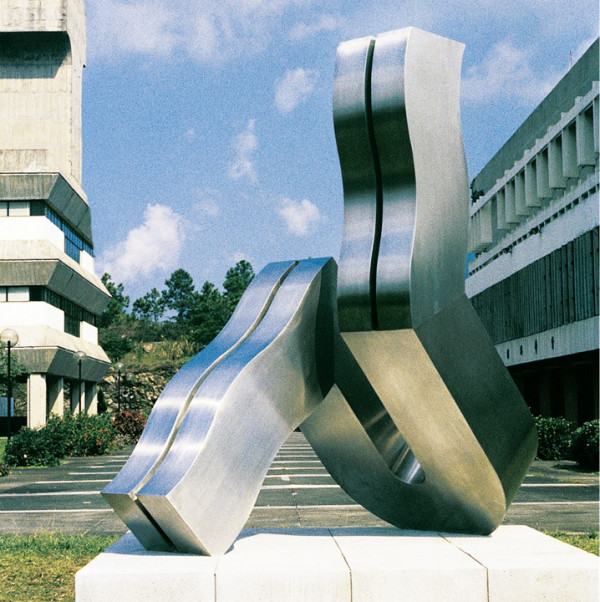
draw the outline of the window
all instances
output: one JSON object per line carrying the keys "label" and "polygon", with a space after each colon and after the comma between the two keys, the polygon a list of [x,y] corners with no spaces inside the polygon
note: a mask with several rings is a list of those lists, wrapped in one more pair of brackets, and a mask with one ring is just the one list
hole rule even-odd
{"label": "window", "polygon": [[29,287],[0,287],[0,302],[21,302],[30,300],[29,295]]}
{"label": "window", "polygon": [[[77,323],[77,330],[79,327],[79,322],[84,321],[92,325],[96,326],[96,316],[87,310],[49,289],[39,286],[32,286],[30,289],[30,299],[33,301],[40,301],[45,302],[64,311],[65,315],[65,324],[69,323],[71,326],[71,331],[75,329],[74,324]],[[65,331],[68,332],[65,326]],[[74,332],[69,333],[74,335]]]}
{"label": "window", "polygon": [[12,201],[8,205],[9,216],[13,217],[14,216],[24,217],[30,215],[30,209],[29,202],[25,201]]}
{"label": "window", "polygon": [[9,202],[3,201],[5,202],[0,202],[0,217],[22,217],[30,215],[30,205],[29,201],[13,201]]}
{"label": "window", "polygon": [[80,257],[80,252],[84,251],[93,257],[93,249],[91,245],[86,242],[61,218],[51,208],[46,208],[46,215],[55,225],[61,229],[65,236],[65,253],[79,263]]}

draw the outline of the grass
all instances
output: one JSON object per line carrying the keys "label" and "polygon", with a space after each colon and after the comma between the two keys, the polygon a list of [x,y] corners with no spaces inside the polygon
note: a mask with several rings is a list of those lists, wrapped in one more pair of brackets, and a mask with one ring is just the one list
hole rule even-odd
{"label": "grass", "polygon": [[0,536],[0,602],[68,601],[75,601],[75,573],[115,541],[119,537],[41,534],[32,536],[10,535]]}
{"label": "grass", "polygon": [[599,544],[598,533],[594,531],[591,531],[587,534],[573,534],[561,532],[546,532],[546,534],[550,535],[566,543],[590,553],[599,556]]}
{"label": "grass", "polygon": [[[41,534],[32,536],[12,535],[0,536],[0,602],[38,602],[73,601],[75,589],[74,582],[76,572],[119,538],[117,536],[64,535]],[[594,532],[587,534],[568,534],[560,532],[546,534],[598,556],[598,533]]]}

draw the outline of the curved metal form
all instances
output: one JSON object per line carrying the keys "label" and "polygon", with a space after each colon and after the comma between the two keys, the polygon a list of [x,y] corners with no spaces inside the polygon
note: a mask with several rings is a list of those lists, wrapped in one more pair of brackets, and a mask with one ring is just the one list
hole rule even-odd
{"label": "curved metal form", "polygon": [[226,552],[249,516],[271,461],[290,432],[299,425],[333,477],[355,499],[383,519],[404,528],[489,534],[499,525],[534,456],[537,444],[533,419],[464,292],[469,193],[459,116],[459,83],[463,45],[411,28],[347,42],[339,46],[334,86],[334,122],[344,188],[344,235],[336,306],[336,263],[330,258],[270,264],[253,280],[232,318],[217,338],[174,377],[158,400],[139,444],[115,480],[102,493],[146,548],[214,554]]}
{"label": "curved metal form", "polygon": [[354,330],[369,330],[376,326],[376,316],[373,281],[379,229],[381,203],[372,201],[380,198],[380,178],[376,163],[373,159],[375,153],[373,132],[370,121],[370,87],[364,83],[370,76],[374,38],[366,37],[343,43],[338,47],[336,67],[333,85],[333,96],[335,135],[341,169],[345,201],[343,245],[340,256],[340,264],[344,266],[338,282],[338,307],[339,321],[343,328]]}
{"label": "curved metal form", "polygon": [[284,279],[298,263],[290,261],[270,264],[255,277],[240,301],[232,317],[216,338],[202,351],[180,369],[167,385],[155,404],[141,437],[128,460],[116,477],[101,493],[143,545],[150,549],[172,549],[172,544],[137,499],[137,492],[152,476],[168,451],[194,395],[208,374],[249,336],[259,324]]}
{"label": "curved metal form", "polygon": [[[378,35],[373,45],[372,56],[364,63],[372,69],[366,77],[354,66],[355,83],[345,83],[347,89],[357,90],[362,83],[370,103],[352,105],[353,116],[343,104],[344,122],[335,119],[336,132],[345,123],[365,124],[361,137],[373,140],[371,158],[362,153],[363,168],[352,165],[352,174],[367,173],[363,188],[354,180],[352,189],[345,186],[345,224],[356,217],[356,190],[372,191],[359,202],[371,204],[370,216],[379,216],[359,226],[372,237],[373,255],[367,260],[362,252],[352,258],[353,241],[344,240],[340,268],[340,282],[351,282],[353,272],[371,270],[370,295],[354,295],[353,320],[341,320],[345,297],[339,300],[341,338],[336,345],[335,373],[336,387],[301,427],[333,477],[355,499],[377,515],[400,527],[488,534],[499,525],[536,452],[536,436],[531,415],[464,292],[468,206],[468,184],[459,117],[459,85],[463,45],[413,28]],[[346,65],[346,45],[341,45],[337,60]],[[378,175],[375,190],[372,184],[372,172]],[[369,210],[363,206],[361,216],[369,216]],[[353,230],[345,226],[344,237]],[[351,151],[340,149],[340,157]],[[372,329],[363,327],[371,320]]]}
{"label": "curved metal form", "polygon": [[[271,461],[288,436],[322,400],[333,384],[333,337],[336,266],[332,258],[303,260],[286,276],[259,323],[246,338],[212,368],[195,392],[170,448],[153,474],[137,492],[137,501],[179,551],[214,554],[225,552],[234,541],[251,511]],[[256,305],[256,313],[262,312],[262,305]]]}

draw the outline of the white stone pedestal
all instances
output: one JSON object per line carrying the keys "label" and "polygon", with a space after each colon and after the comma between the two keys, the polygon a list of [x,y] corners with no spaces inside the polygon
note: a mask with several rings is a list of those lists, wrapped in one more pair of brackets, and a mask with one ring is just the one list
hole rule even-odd
{"label": "white stone pedestal", "polygon": [[526,527],[504,525],[488,537],[402,531],[394,528],[273,530],[244,531],[229,552],[221,556],[212,557],[146,552],[130,533],[78,572],[76,578],[76,602],[104,602],[111,600],[177,602],[250,602],[254,601],[301,602],[447,601],[474,602],[598,602],[599,558]]}

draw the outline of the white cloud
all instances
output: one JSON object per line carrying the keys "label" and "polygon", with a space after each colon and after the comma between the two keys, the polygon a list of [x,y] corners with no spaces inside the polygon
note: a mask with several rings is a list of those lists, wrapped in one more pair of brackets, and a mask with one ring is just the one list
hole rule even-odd
{"label": "white cloud", "polygon": [[217,217],[221,214],[221,210],[215,199],[204,199],[204,200],[194,204],[194,208],[203,215],[207,217]]}
{"label": "white cloud", "polygon": [[130,230],[125,240],[119,243],[113,248],[106,251],[100,261],[101,271],[110,273],[115,281],[130,282],[135,281],[142,277],[147,277],[159,272],[166,273],[178,267],[184,236],[184,221],[182,217],[167,206],[159,204],[148,204],[144,213],[144,220],[142,224]]}
{"label": "white cloud", "polygon": [[277,109],[282,113],[288,113],[292,111],[299,105],[305,102],[313,91],[319,75],[317,71],[298,68],[298,69],[286,71],[284,77],[277,82],[275,94],[275,104]]}
{"label": "white cloud", "polygon": [[257,176],[254,163],[254,154],[258,147],[258,138],[254,132],[255,124],[255,120],[250,118],[245,130],[236,136],[232,143],[232,147],[235,152],[235,157],[228,170],[228,174],[231,179],[236,180],[247,178],[252,182],[257,182]]}
{"label": "white cloud", "polygon": [[561,74],[556,71],[543,77],[537,75],[532,66],[533,50],[516,48],[510,41],[502,41],[493,46],[481,64],[471,67],[467,72],[462,85],[462,94],[464,99],[476,102],[483,102],[496,101],[503,98],[525,105],[541,101],[557,82]]}
{"label": "white cloud", "polygon": [[297,236],[305,237],[314,230],[322,219],[320,212],[317,206],[307,199],[297,202],[289,198],[284,198],[281,203],[278,213],[285,223],[289,232]]}
{"label": "white cloud", "polygon": [[322,15],[319,20],[311,23],[298,23],[289,31],[289,38],[293,40],[299,40],[308,38],[323,32],[333,31],[339,28],[341,20],[340,17],[331,15]]}
{"label": "white cloud", "polygon": [[176,16],[161,0],[142,0],[138,2],[125,4],[114,0],[96,0],[92,5],[89,31],[92,54],[111,56],[122,54],[169,55],[177,44],[177,37],[175,28]]}
{"label": "white cloud", "polygon": [[260,51],[267,47],[280,23],[280,19],[287,9],[298,4],[305,4],[305,0],[204,0],[200,3],[187,0],[87,0],[90,40],[90,55],[113,56],[137,54],[171,56],[176,55],[187,55],[199,61],[220,63],[237,56],[243,56]]}

